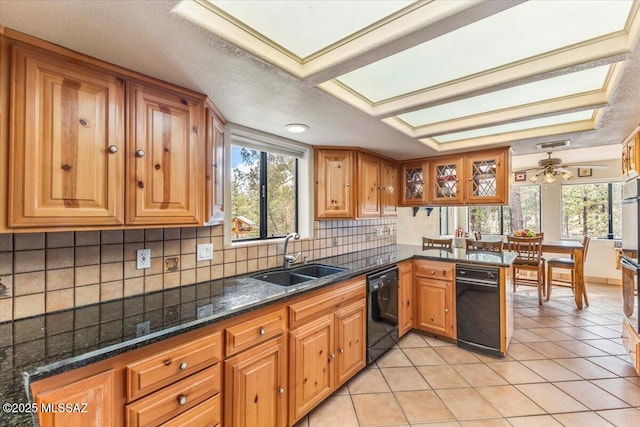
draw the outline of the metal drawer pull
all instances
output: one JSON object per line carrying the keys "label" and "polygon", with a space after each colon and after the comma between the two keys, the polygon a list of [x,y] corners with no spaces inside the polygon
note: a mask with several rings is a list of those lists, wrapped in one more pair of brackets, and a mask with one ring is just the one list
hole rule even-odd
{"label": "metal drawer pull", "polygon": [[183,370],[187,369],[188,365],[188,363],[186,362],[182,362],[179,367],[181,369],[179,370]]}
{"label": "metal drawer pull", "polygon": [[278,389],[278,393],[280,394],[284,394],[285,390],[283,387],[279,387]]}
{"label": "metal drawer pull", "polygon": [[183,394],[179,395],[177,400],[179,405],[185,405],[187,402],[187,396]]}
{"label": "metal drawer pull", "polygon": [[340,348],[339,351],[340,353],[344,353],[344,348]]}
{"label": "metal drawer pull", "polygon": [[266,333],[266,331],[262,326],[259,330],[259,334],[261,335],[265,335]]}
{"label": "metal drawer pull", "polygon": [[111,145],[108,147],[108,151],[111,153],[116,153],[118,151],[118,147],[115,145]]}
{"label": "metal drawer pull", "polygon": [[330,355],[330,359],[333,359],[331,360],[335,359],[335,353],[331,353]]}
{"label": "metal drawer pull", "polygon": [[136,151],[136,156],[139,157],[144,157],[145,153],[145,151],[141,149]]}

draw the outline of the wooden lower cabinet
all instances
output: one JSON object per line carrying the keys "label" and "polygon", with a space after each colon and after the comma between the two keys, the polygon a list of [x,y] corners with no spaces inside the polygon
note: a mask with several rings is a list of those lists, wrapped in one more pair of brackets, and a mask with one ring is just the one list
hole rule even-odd
{"label": "wooden lower cabinet", "polygon": [[256,347],[245,351],[225,361],[225,387],[224,392],[226,401],[225,426],[244,427],[283,427],[287,425],[287,395],[286,390],[287,370],[285,344],[285,336],[280,336]]}
{"label": "wooden lower cabinet", "polygon": [[453,282],[428,278],[417,277],[415,282],[417,303],[416,312],[416,320],[415,327],[420,330],[451,338],[456,338],[455,317],[455,292]]}
{"label": "wooden lower cabinet", "polygon": [[182,427],[186,426],[193,427],[213,427],[220,426],[221,416],[220,395],[218,394],[213,397],[190,409],[167,422],[161,425],[161,427]]}
{"label": "wooden lower cabinet", "polygon": [[[47,407],[52,409],[48,411],[38,411],[38,417],[41,427],[78,427],[111,426],[115,424],[114,413],[114,399],[115,377],[113,369],[103,372],[58,388],[40,393],[35,396],[35,401],[39,408]],[[78,403],[80,411],[56,411],[57,405],[71,404]],[[81,406],[86,403],[86,408]]]}
{"label": "wooden lower cabinet", "polygon": [[336,388],[339,387],[354,375],[366,366],[366,306],[365,301],[359,301],[335,313],[336,315],[336,327],[337,361]]}
{"label": "wooden lower cabinet", "polygon": [[413,312],[414,308],[413,295],[413,261],[407,261],[402,263],[398,264],[399,276],[399,280],[398,301],[399,305],[398,310],[398,331],[399,337],[401,337],[413,328]]}

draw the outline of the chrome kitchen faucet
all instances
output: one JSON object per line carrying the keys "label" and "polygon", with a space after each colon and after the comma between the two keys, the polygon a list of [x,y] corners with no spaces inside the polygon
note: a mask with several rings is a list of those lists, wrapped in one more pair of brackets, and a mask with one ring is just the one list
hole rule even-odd
{"label": "chrome kitchen faucet", "polygon": [[296,256],[288,254],[288,247],[289,241],[292,237],[295,241],[296,240],[300,239],[300,235],[294,232],[287,235],[285,239],[284,249],[283,264],[284,268],[289,268],[301,255],[300,251]]}

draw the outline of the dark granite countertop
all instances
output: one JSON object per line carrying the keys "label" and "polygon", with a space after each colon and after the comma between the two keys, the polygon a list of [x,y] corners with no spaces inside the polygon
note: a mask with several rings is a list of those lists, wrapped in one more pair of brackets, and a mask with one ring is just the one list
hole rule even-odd
{"label": "dark granite countertop", "polygon": [[[397,262],[413,258],[418,258],[498,266],[510,266],[515,258],[513,253],[467,253],[461,249],[447,251],[432,249],[423,251],[421,247],[409,245],[392,245],[384,247],[331,257],[312,262],[344,267],[349,269],[323,278],[287,287],[272,284],[251,278],[255,273],[160,291],[0,324],[0,403],[28,401],[28,384],[33,381],[83,366],[210,324],[341,281],[387,267]],[[0,412],[0,426],[23,426],[32,424],[30,416]]]}

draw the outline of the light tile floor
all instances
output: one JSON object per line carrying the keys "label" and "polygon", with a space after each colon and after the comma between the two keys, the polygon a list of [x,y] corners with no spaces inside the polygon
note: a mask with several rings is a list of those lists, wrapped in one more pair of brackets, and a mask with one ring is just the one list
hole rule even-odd
{"label": "light tile floor", "polygon": [[569,289],[554,289],[552,300],[539,307],[536,296],[530,288],[519,288],[515,296],[515,333],[506,357],[495,359],[459,349],[455,345],[414,332],[409,333],[392,349],[352,379],[294,427],[401,426],[489,426],[542,427],[549,426],[586,427],[609,426],[640,426],[640,379],[633,370],[621,341],[621,292],[619,287],[588,284],[590,307],[578,312]]}

